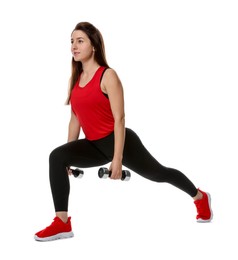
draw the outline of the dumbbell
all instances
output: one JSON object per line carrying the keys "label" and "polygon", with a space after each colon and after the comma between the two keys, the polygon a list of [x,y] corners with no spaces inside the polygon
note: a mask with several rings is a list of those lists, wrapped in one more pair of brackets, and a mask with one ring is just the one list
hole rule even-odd
{"label": "dumbbell", "polygon": [[84,174],[84,171],[77,168],[75,169],[70,168],[70,170],[71,170],[74,177],[77,178],[82,178]]}
{"label": "dumbbell", "polygon": [[[111,171],[110,171],[106,168],[103,167],[98,170],[98,174],[99,178],[105,178],[103,179],[110,177],[111,175]],[[121,180],[124,181],[128,181],[130,179],[131,175],[129,171],[127,170],[122,170],[122,175]]]}

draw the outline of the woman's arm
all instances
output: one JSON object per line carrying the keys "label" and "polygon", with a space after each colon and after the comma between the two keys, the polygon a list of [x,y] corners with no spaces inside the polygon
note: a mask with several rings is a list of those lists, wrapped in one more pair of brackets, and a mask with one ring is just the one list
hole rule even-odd
{"label": "woman's arm", "polygon": [[121,178],[122,170],[122,165],[123,153],[125,137],[125,120],[124,103],[124,99],[123,88],[120,80],[116,73],[113,69],[107,69],[104,74],[101,85],[102,91],[108,94],[109,99],[113,115],[115,121],[114,130],[114,154],[110,169],[112,171],[111,178],[113,179],[117,179]]}
{"label": "woman's arm", "polygon": [[71,108],[71,117],[69,122],[68,131],[68,142],[74,141],[78,140],[80,132],[80,128],[81,128],[78,120],[76,116],[72,110]]}
{"label": "woman's arm", "polygon": [[[81,127],[80,126],[79,122],[77,118],[71,108],[71,117],[69,122],[68,131],[68,142],[74,141],[78,140],[80,132]],[[72,175],[72,170],[68,167],[66,167],[66,169],[68,173],[68,175]]]}

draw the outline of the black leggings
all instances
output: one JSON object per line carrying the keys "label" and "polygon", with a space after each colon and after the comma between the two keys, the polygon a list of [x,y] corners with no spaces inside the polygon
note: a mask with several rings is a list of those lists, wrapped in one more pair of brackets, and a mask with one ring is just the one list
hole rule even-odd
{"label": "black leggings", "polygon": [[[53,150],[50,155],[50,181],[55,210],[56,211],[68,211],[68,200],[70,188],[69,177],[67,173],[66,167],[72,166],[84,168],[99,166],[106,164],[112,161],[114,152],[114,132],[108,136],[99,140],[94,141],[90,141],[86,139],[82,139],[67,143]],[[180,171],[162,166],[159,162],[155,160],[143,145],[137,134],[130,129],[126,128],[126,133],[123,157],[123,165],[142,176],[150,180],[157,182],[166,182],[173,185],[187,193],[193,197],[197,194],[197,189],[189,179],[182,173]]]}

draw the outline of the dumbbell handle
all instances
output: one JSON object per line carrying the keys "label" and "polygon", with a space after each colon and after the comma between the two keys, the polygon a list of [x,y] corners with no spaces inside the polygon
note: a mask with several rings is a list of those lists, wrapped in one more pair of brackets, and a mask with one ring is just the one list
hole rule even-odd
{"label": "dumbbell handle", "polygon": [[[100,168],[98,172],[98,176],[101,178],[104,178],[111,177],[112,172],[110,171],[106,168]],[[122,175],[121,180],[126,181],[128,181],[130,179],[131,175],[129,171],[127,170],[122,170]]]}

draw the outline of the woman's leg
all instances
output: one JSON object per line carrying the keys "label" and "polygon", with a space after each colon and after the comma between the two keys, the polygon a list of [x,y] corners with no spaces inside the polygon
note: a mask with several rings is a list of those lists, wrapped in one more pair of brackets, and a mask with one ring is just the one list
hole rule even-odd
{"label": "woman's leg", "polygon": [[194,185],[184,174],[179,171],[175,169],[169,168],[162,165],[152,156],[144,146],[138,136],[131,130],[127,128],[126,135],[126,139],[123,158],[123,164],[127,167],[131,169],[139,174],[144,177],[153,181],[160,182],[166,182],[171,184],[182,190],[188,194],[192,197],[196,196],[198,192],[197,188]]}
{"label": "woman's leg", "polygon": [[123,164],[129,168],[136,172],[142,176],[156,182],[165,182],[169,183],[182,190],[191,196],[194,200],[197,210],[197,217],[196,215],[197,222],[211,222],[213,215],[211,207],[211,197],[209,193],[200,190],[196,188],[192,182],[182,173],[176,169],[168,168],[163,166],[153,158],[143,145],[140,140],[138,136],[131,130],[127,128],[126,135],[126,140],[124,149],[123,160]]}
{"label": "woman's leg", "polygon": [[48,226],[44,229],[36,233],[34,237],[36,241],[48,241],[65,238],[69,238],[74,236],[71,225],[71,217],[68,217],[68,201],[70,186],[68,174],[66,168],[70,166],[82,167],[83,168],[97,166],[104,164],[108,162],[107,158],[98,150],[86,139],[81,139],[83,140],[79,140],[65,144],[53,150],[50,155],[49,162],[50,182],[52,193],[56,214],[56,216],[50,226]]}
{"label": "woman's leg", "polygon": [[[175,169],[165,167],[158,162],[148,151],[144,146],[139,138],[132,130],[127,128],[126,133],[125,143],[123,157],[123,164],[130,169],[142,176],[150,180],[158,182],[166,182],[171,184],[184,191],[194,198],[197,195],[198,191],[191,181],[181,172]],[[112,160],[114,145],[114,134],[111,135],[94,143],[100,151],[104,153],[108,160]]]}
{"label": "woman's leg", "polygon": [[55,209],[59,217],[63,218],[62,212],[68,212],[68,200],[70,189],[69,176],[68,176],[66,168],[70,166],[82,167],[83,168],[98,166],[105,164],[109,162],[105,156],[98,150],[86,139],[79,140],[67,143],[53,150],[50,155],[49,160],[49,166],[50,182],[51,188]]}

